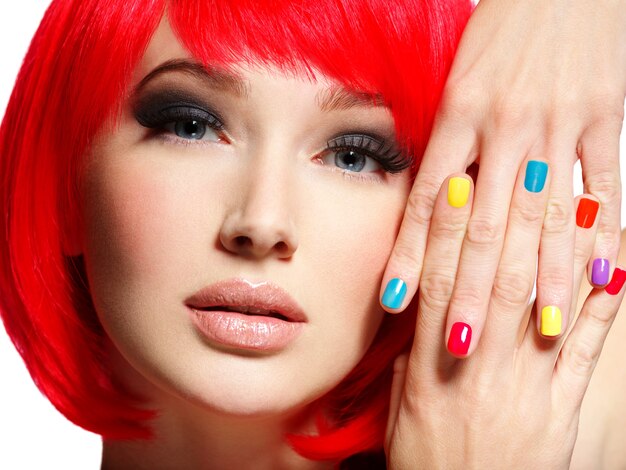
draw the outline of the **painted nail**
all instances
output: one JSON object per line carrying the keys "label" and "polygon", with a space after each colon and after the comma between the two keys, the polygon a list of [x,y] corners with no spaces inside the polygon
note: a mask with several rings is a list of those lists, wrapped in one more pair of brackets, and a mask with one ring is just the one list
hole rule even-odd
{"label": "painted nail", "polygon": [[586,198],[581,198],[577,209],[576,218],[576,222],[579,227],[584,228],[589,228],[593,226],[597,213],[599,206],[599,202]]}
{"label": "painted nail", "polygon": [[542,191],[544,187],[548,170],[548,166],[546,162],[530,160],[527,164],[524,185],[525,189],[531,192],[537,193]]}
{"label": "painted nail", "polygon": [[611,295],[617,295],[626,281],[626,271],[619,268],[615,268],[612,278],[609,284],[606,286],[605,291]]}
{"label": "painted nail", "polygon": [[609,280],[609,263],[608,259],[598,258],[594,260],[592,270],[592,283],[599,286],[607,284]]}
{"label": "painted nail", "polygon": [[450,206],[458,208],[465,206],[468,200],[470,189],[470,183],[468,179],[461,177],[454,177],[450,178],[448,186],[448,202]]}
{"label": "painted nail", "polygon": [[407,287],[405,282],[398,278],[392,278],[388,283],[385,289],[382,299],[382,304],[387,307],[393,309],[400,308],[407,292]]}
{"label": "painted nail", "polygon": [[556,336],[561,333],[562,325],[562,316],[561,312],[559,308],[555,306],[546,306],[542,309],[541,316],[541,326],[540,330],[542,335],[547,336]]}
{"label": "painted nail", "polygon": [[452,325],[447,345],[448,351],[458,356],[466,355],[469,349],[472,333],[471,325],[461,322],[457,322]]}

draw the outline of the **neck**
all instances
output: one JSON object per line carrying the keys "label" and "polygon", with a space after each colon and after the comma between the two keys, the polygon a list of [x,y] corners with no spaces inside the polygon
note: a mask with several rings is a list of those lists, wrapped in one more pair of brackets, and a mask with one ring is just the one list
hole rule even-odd
{"label": "neck", "polygon": [[252,468],[260,470],[269,469],[321,469],[334,468],[332,463],[307,460],[295,452],[285,441],[285,433],[309,433],[314,431],[310,410],[301,410],[288,415],[277,415],[259,417],[223,415],[162,391],[149,384],[125,367],[124,382],[141,395],[151,397],[146,407],[157,410],[158,416],[150,422],[154,437],[149,440],[103,440],[102,469],[207,468],[215,469]]}

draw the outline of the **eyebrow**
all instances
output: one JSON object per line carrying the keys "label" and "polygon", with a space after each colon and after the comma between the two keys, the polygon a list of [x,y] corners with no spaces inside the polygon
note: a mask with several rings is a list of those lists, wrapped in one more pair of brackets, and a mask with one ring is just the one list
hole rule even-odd
{"label": "eyebrow", "polygon": [[233,74],[217,68],[210,67],[206,67],[197,62],[186,59],[172,59],[161,64],[147,74],[138,84],[134,89],[133,94],[138,95],[146,85],[157,77],[167,73],[176,72],[182,72],[194,78],[205,82],[208,86],[231,93],[239,97],[244,97],[248,95],[248,88],[245,82],[240,78]]}
{"label": "eyebrow", "polygon": [[341,86],[333,85],[332,86],[319,92],[316,100],[321,110],[327,112],[338,110],[346,110],[355,107],[385,107],[384,99],[381,94],[373,94],[349,90]]}
{"label": "eyebrow", "polygon": [[[148,73],[133,90],[133,95],[137,96],[148,83],[157,77],[167,73],[180,72],[187,74],[193,78],[201,80],[211,87],[231,93],[238,97],[247,97],[250,89],[244,80],[232,73],[215,67],[206,67],[199,63],[188,59],[172,59],[161,64]],[[321,110],[325,112],[340,110],[345,110],[355,107],[382,107],[386,106],[381,94],[366,93],[350,90],[338,85],[332,85],[316,94],[316,102]]]}

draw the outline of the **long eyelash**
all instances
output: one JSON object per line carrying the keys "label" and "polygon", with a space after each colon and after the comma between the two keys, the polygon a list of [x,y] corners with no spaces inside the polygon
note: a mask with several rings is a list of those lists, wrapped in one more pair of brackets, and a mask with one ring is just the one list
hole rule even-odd
{"label": "long eyelash", "polygon": [[335,138],[327,142],[328,148],[334,150],[355,150],[363,153],[377,161],[387,173],[398,173],[411,166],[412,159],[397,149],[393,143],[388,143],[365,134],[346,134]]}
{"label": "long eyelash", "polygon": [[140,110],[134,114],[136,119],[142,126],[153,129],[162,128],[166,124],[179,121],[199,121],[204,123],[215,130],[222,131],[224,126],[220,119],[211,113],[197,107],[183,104],[175,104],[162,108],[148,108]]}

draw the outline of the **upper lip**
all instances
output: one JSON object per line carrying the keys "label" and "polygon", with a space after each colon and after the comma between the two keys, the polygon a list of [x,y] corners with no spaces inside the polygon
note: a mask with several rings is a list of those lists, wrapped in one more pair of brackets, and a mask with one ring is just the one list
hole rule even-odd
{"label": "upper lip", "polygon": [[246,312],[250,311],[256,315],[274,316],[291,322],[306,322],[307,318],[303,310],[293,298],[282,288],[267,281],[253,283],[241,278],[236,278],[217,282],[205,287],[186,299],[185,304],[189,307],[195,309],[205,309],[217,307],[225,307],[231,310]]}

